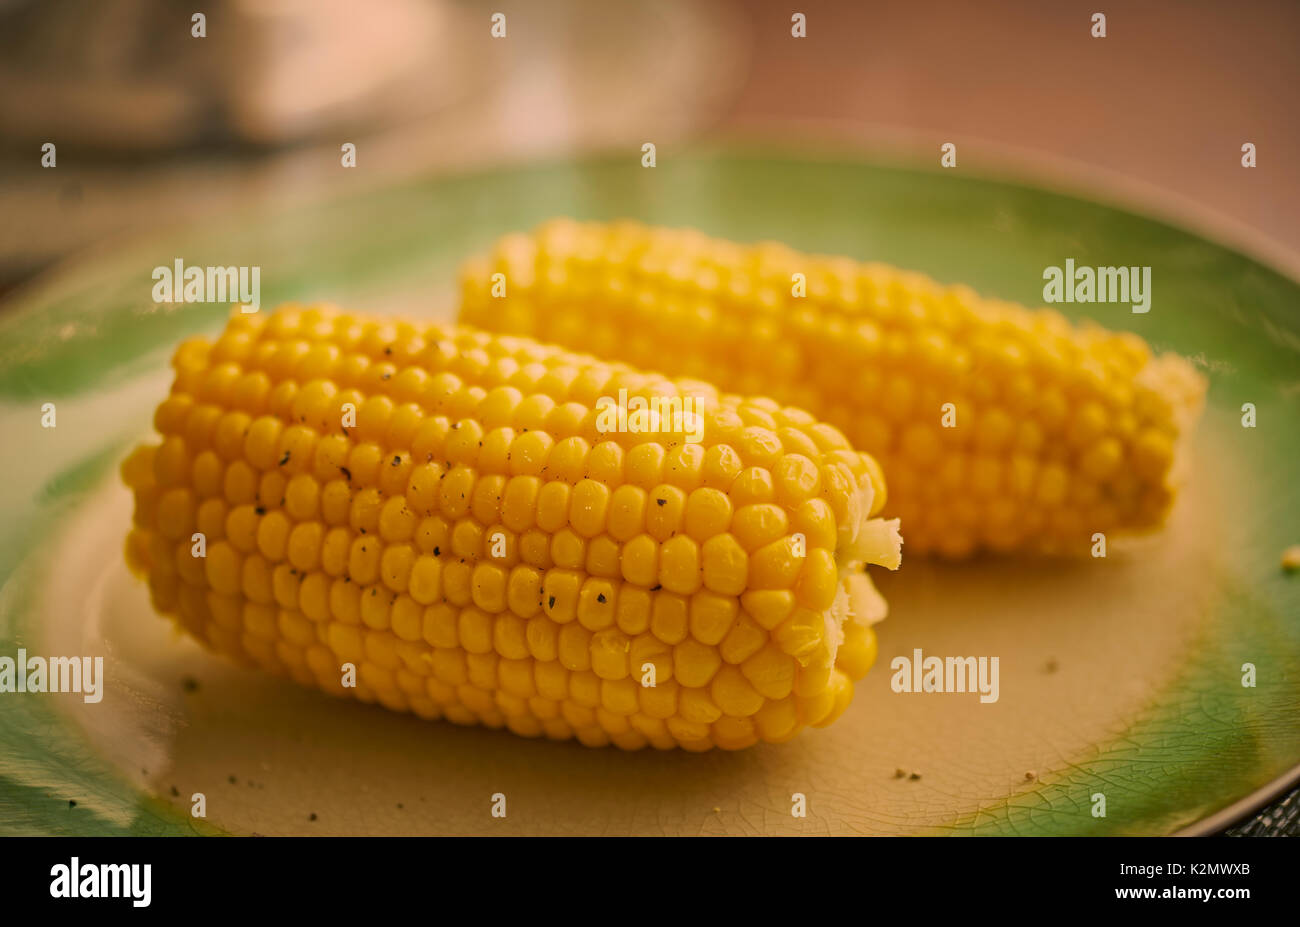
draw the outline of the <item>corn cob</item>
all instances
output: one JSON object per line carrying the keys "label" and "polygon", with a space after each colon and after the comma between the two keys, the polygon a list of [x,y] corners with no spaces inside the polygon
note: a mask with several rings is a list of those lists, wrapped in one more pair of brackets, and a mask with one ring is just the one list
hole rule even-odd
{"label": "corn cob", "polygon": [[[521,339],[450,326],[364,320],[325,307],[286,307],[269,316],[236,313],[217,341],[189,340],[174,354],[175,384],[154,415],[161,442],[138,447],[121,466],[136,503],[127,561],[147,578],[154,606],[215,651],[321,689],[421,715],[594,745],[699,749],[784,741],[804,726],[825,726],[843,711],[877,651],[871,624],[885,613],[862,564],[898,565],[898,526],[875,517],[885,499],[878,466],[836,431],[796,409],[720,393],[701,382],[673,381]],[[699,432],[684,427],[688,418],[643,418],[620,431],[605,410],[622,389],[629,398],[694,400]],[[345,685],[345,663],[356,668],[355,686]]]}
{"label": "corn cob", "polygon": [[722,389],[798,405],[842,430],[855,446],[875,456],[889,477],[890,501],[884,513],[906,524],[909,551],[960,557],[979,551],[1087,552],[1096,532],[1139,531],[1160,526],[1174,498],[1176,453],[1201,406],[1205,383],[1186,361],[1173,355],[1154,357],[1142,338],[1086,325],[1076,328],[1052,310],[1031,311],[885,266],[799,253],[776,243],[742,245],[683,230],[553,220],[529,235],[507,235],[487,257],[467,261],[461,275],[462,321],[494,331],[519,334],[674,375],[706,378]]}

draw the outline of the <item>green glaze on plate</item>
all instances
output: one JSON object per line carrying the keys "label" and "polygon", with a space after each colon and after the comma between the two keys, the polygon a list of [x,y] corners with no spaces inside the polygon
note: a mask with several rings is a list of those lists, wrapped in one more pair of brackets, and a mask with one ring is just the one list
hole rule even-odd
{"label": "green glaze on plate", "polygon": [[[0,427],[6,443],[0,533],[0,654],[105,655],[106,697],[92,706],[73,695],[0,694],[0,833],[758,833],[1153,834],[1189,829],[1300,765],[1300,579],[1279,570],[1280,551],[1299,540],[1300,286],[1250,259],[1186,232],[1114,208],[1011,184],[853,160],[701,148],[643,170],[636,158],[600,159],[421,181],[274,215],[246,211],[212,227],[184,229],[64,266],[13,298],[0,315]],[[457,263],[494,239],[556,215],[696,226],[712,234],[886,261],[1010,300],[1040,305],[1043,269],[1054,264],[1151,266],[1152,311],[1133,315],[1125,305],[1058,306],[1192,357],[1210,378],[1209,408],[1195,439],[1190,480],[1166,531],[1113,547],[1106,560],[1078,562],[980,560],[958,566],[914,560],[880,583],[891,604],[878,664],[839,723],[788,744],[706,756],[598,751],[428,722],[330,698],[224,664],[168,629],[120,560],[131,504],[114,471],[127,447],[149,434],[151,410],[168,388],[167,357],[180,338],[220,327],[226,307],[154,305],[152,271],[158,265],[260,265],[264,310],[283,300],[327,300],[369,311],[452,317]],[[888,662],[919,646],[928,654],[1000,657],[1001,700],[981,706],[974,696],[893,694]],[[508,817],[490,817],[490,795],[508,795]],[[41,403],[57,404],[57,428],[41,428]],[[794,792],[808,796],[808,818],[789,815]],[[1258,428],[1240,427],[1244,402],[1256,404]],[[207,800],[206,820],[189,815],[196,792]],[[1241,686],[1245,663],[1256,666],[1257,686]]]}

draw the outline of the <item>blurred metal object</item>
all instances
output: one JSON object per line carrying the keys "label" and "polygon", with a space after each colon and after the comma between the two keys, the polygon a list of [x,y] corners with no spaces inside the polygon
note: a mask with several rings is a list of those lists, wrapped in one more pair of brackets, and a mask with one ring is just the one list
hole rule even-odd
{"label": "blurred metal object", "polygon": [[[315,137],[343,124],[357,130],[426,112],[446,102],[465,72],[455,54],[430,54],[431,49],[447,50],[465,12],[441,0],[203,0],[187,6],[166,0],[13,0],[0,6],[0,133],[13,144],[57,138],[80,146],[138,152],[214,143],[277,145]],[[202,12],[204,37],[196,37],[192,16]]]}
{"label": "blurred metal object", "polygon": [[[559,0],[509,5],[507,38],[491,37],[491,15],[502,6],[495,0],[197,0],[207,12],[207,39],[190,38],[190,11],[168,0],[0,0],[0,141],[0,245],[0,286],[22,278],[67,252],[167,223],[191,223],[235,205],[271,210],[315,197],[379,188],[405,176],[604,150],[621,150],[639,170],[642,143],[653,141],[670,157],[674,142],[718,123],[740,90],[749,69],[750,24],[736,0],[658,0],[653,4],[610,3],[606,0]],[[42,168],[40,145],[57,142],[58,169]],[[357,169],[340,167],[340,144],[357,144]]]}

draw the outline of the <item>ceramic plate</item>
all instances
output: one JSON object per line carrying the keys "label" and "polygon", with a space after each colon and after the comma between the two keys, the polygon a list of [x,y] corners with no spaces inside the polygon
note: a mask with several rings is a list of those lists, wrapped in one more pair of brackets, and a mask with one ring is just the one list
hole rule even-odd
{"label": "ceramic plate", "polygon": [[[727,148],[679,154],[646,171],[635,158],[599,159],[429,179],[267,216],[249,209],[218,224],[178,231],[68,264],[12,297],[0,315],[0,430],[4,443],[0,530],[0,655],[103,655],[104,698],[93,704],[74,694],[0,694],[0,831],[12,833],[509,834],[1161,834],[1208,826],[1282,784],[1300,760],[1300,579],[1279,569],[1281,550],[1300,541],[1300,336],[1298,284],[1245,256],[1182,230],[1095,202],[951,172],[921,171],[842,157],[816,159]],[[368,311],[451,317],[456,264],[499,234],[562,215],[695,225],[713,234],[888,261],[997,296],[1039,305],[1044,267],[1064,264],[1151,266],[1153,303],[1145,315],[1117,305],[1088,306],[1094,319],[1191,357],[1210,377],[1209,405],[1195,438],[1189,480],[1165,532],[1112,547],[1106,559],[1069,562],[981,559],[958,565],[911,560],[881,583],[892,612],[880,629],[881,658],[842,720],[783,745],[701,755],[592,749],[428,722],[324,696],[220,662],[156,617],[121,557],[131,504],[115,470],[126,449],[150,432],[151,410],[167,389],[169,351],[183,336],[220,327],[226,307],[153,303],[154,266],[260,265],[264,308],[282,300],[329,300]],[[1000,699],[893,693],[889,660],[913,652],[1000,657]],[[490,816],[492,794],[508,795],[507,817]],[[793,793],[807,796],[808,817],[791,817]],[[1254,403],[1258,427],[1242,427],[1242,404]],[[42,428],[42,404],[54,403],[57,426]],[[191,816],[194,794],[204,794],[206,818]],[[1253,664],[1256,685],[1243,686],[1243,664]]]}

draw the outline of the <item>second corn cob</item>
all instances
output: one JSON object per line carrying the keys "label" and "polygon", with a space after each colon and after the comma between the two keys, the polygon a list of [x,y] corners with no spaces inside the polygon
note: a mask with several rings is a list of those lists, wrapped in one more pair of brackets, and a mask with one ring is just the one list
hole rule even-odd
{"label": "second corn cob", "polygon": [[1177,458],[1203,401],[1204,381],[1185,360],[1172,355],[1155,356],[1138,336],[1070,324],[1055,311],[1032,311],[882,265],[800,253],[779,244],[740,245],[687,230],[554,220],[530,235],[505,236],[489,256],[468,262],[462,272],[462,320],[496,331],[512,332],[677,375],[703,377],[726,389],[804,407],[843,430],[855,446],[877,457],[890,479],[888,515],[899,515],[907,529],[909,551],[960,557],[982,549],[1083,553],[1100,533],[1149,530],[1162,524],[1175,495]]}
{"label": "second corn cob", "polygon": [[[885,500],[875,460],[851,450],[842,434],[794,408],[719,393],[703,383],[670,380],[532,342],[457,327],[368,320],[327,308],[289,308],[269,316],[236,313],[219,339],[185,342],[174,355],[175,383],[154,417],[161,441],[141,446],[122,465],[136,502],[127,558],[148,579],[154,606],[215,651],[313,686],[428,717],[621,747],[736,748],[788,739],[805,726],[827,724],[842,712],[876,655],[872,623],[885,613],[862,564],[898,565],[898,526],[874,517]],[[666,418],[642,419],[640,429],[612,428],[602,400],[622,397],[696,402],[698,432]]]}

